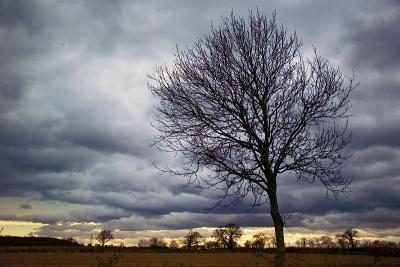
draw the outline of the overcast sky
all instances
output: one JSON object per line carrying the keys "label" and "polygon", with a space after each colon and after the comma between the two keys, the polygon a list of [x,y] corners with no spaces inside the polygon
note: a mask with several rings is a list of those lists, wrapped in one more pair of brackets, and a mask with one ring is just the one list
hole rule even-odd
{"label": "overcast sky", "polygon": [[250,209],[247,203],[232,207],[207,210],[215,202],[215,192],[201,191],[185,186],[185,178],[159,173],[152,163],[175,164],[174,156],[149,147],[154,134],[151,123],[155,101],[145,84],[155,65],[172,62],[176,47],[185,48],[209,31],[211,23],[219,25],[223,16],[229,16],[231,11],[241,16],[256,8],[269,15],[276,10],[278,20],[303,40],[303,53],[309,55],[313,44],[319,53],[350,75],[353,69],[360,84],[353,93],[351,127],[354,137],[348,149],[353,156],[346,164],[344,173],[353,177],[352,192],[335,200],[325,198],[325,189],[319,184],[302,184],[286,175],[279,182],[279,199],[283,212],[293,212],[287,227],[312,231],[340,231],[348,227],[374,229],[386,238],[399,239],[400,232],[400,1],[394,1],[201,1],[85,1],[75,0],[36,1],[0,0],[0,219],[5,227],[5,234],[25,233],[13,227],[18,221],[34,222],[38,235],[65,236],[68,229],[76,236],[88,237],[93,229],[106,226],[120,231],[120,237],[131,235],[139,236],[149,230],[178,230],[175,235],[194,227],[211,227],[232,222],[244,227],[273,225],[265,207]]}

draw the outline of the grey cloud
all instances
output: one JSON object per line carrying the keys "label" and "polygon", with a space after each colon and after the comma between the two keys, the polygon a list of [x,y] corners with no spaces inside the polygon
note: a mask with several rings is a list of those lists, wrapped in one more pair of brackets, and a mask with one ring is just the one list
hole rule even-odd
{"label": "grey cloud", "polygon": [[32,205],[31,205],[27,203],[22,203],[24,204],[20,204],[20,208],[23,209],[32,209]]}
{"label": "grey cloud", "polygon": [[0,214],[0,219],[8,221],[8,220],[15,221],[24,221],[35,222],[45,224],[55,224],[60,221],[70,221],[71,219],[68,215],[61,216],[57,214],[48,214],[44,215],[42,214],[32,215],[28,215],[18,216],[11,214],[2,214],[1,216]]}
{"label": "grey cloud", "polygon": [[366,11],[349,18],[347,24],[346,33],[343,39],[345,40],[352,50],[350,61],[351,64],[358,69],[372,69],[378,71],[383,71],[392,68],[397,68],[400,63],[398,47],[400,47],[400,30],[397,26],[400,22],[400,7],[396,1],[391,1],[381,2],[373,1],[365,6]]}
{"label": "grey cloud", "polygon": [[72,212],[71,213],[71,218],[73,221],[86,222],[100,221],[101,222],[108,221],[121,218],[130,216],[130,212],[128,211],[115,208],[106,208],[101,206],[97,206],[97,208],[93,208],[81,210],[76,210]]}
{"label": "grey cloud", "polygon": [[96,224],[86,223],[79,223],[79,224],[72,222],[62,222],[64,223],[50,224],[42,227],[34,233],[40,236],[47,236],[63,238],[66,237],[70,237],[84,239],[84,238],[88,239],[92,236],[94,240],[96,235],[92,235],[100,226]]}
{"label": "grey cloud", "polygon": [[228,224],[229,223],[235,223],[244,226],[256,226],[260,227],[273,226],[272,221],[267,214],[254,214],[250,215],[246,214],[210,214],[178,212],[150,218],[133,216],[112,221],[106,224],[110,226],[125,231],[156,230],[159,229],[183,229],[201,227],[215,227]]}
{"label": "grey cloud", "polygon": [[79,171],[85,169],[85,167],[91,164],[95,160],[100,157],[94,153],[81,148],[67,148],[69,147],[52,148],[54,147],[44,148],[31,147],[27,149],[10,149],[9,151],[5,151],[2,156],[4,159],[3,163],[11,168],[24,172],[36,173],[45,172],[53,172],[57,173],[65,171]]}
{"label": "grey cloud", "polygon": [[[325,216],[310,216],[304,215],[297,218],[300,222],[296,225],[304,226],[308,228],[319,229],[335,230],[340,229],[355,228],[359,228],[363,227],[368,228],[375,228],[380,229],[398,227],[399,216],[397,214],[394,209],[374,209],[364,213],[332,213]],[[361,226],[360,222],[363,222]]]}
{"label": "grey cloud", "polygon": [[353,156],[348,162],[346,169],[346,173],[351,176],[355,177],[359,180],[371,179],[377,179],[385,177],[394,177],[398,175],[400,171],[399,162],[400,164],[400,151],[399,147],[392,144],[391,146],[372,146],[361,150],[355,151]]}
{"label": "grey cloud", "polygon": [[91,114],[80,118],[81,114],[74,114],[75,116],[68,119],[60,134],[59,138],[71,143],[73,146],[84,147],[97,151],[108,153],[125,153],[143,157],[147,157],[152,154],[153,150],[150,146],[151,142],[150,136],[142,135],[140,133],[145,133],[149,130],[145,127],[140,125],[136,127],[130,126],[119,126],[117,122],[113,122],[112,117],[103,120],[95,117],[93,119]]}
{"label": "grey cloud", "polygon": [[0,182],[2,186],[1,191],[0,190],[2,196],[23,196],[39,198],[40,199],[48,193],[54,191],[57,187],[57,189],[62,188],[66,191],[79,186],[80,182],[80,176],[75,174],[61,173],[46,173],[39,175],[35,175],[23,173],[10,173],[5,174]]}
{"label": "grey cloud", "polygon": [[38,31],[48,23],[45,19],[45,16],[40,16],[40,10],[38,10],[36,3],[32,1],[28,2],[21,0],[9,1],[11,0],[2,0],[0,3],[0,27],[10,27],[15,28],[20,26],[27,30],[28,32],[33,33]]}
{"label": "grey cloud", "polygon": [[389,121],[380,120],[376,117],[376,122],[372,123],[368,123],[368,125],[361,125],[353,127],[353,140],[350,146],[355,149],[362,149],[366,147],[376,147],[383,146],[400,148],[400,142],[398,138],[400,134],[400,126],[398,126],[396,118],[398,112],[393,112],[396,113],[387,120]]}
{"label": "grey cloud", "polygon": [[[361,84],[353,93],[353,115],[351,119],[353,132],[353,140],[350,145],[353,150],[362,150],[368,147],[383,146],[399,149],[400,145],[399,141],[400,129],[398,117],[400,113],[398,102],[400,95],[400,82],[397,77],[400,64],[399,55],[400,35],[398,31],[400,7],[396,1],[388,1],[384,2],[372,1],[364,6],[357,12],[345,19],[343,25],[344,30],[341,35],[338,47],[343,54],[346,67],[355,69],[356,75]],[[376,160],[380,161],[377,155]]]}
{"label": "grey cloud", "polygon": [[[210,206],[210,202],[206,199],[195,195],[181,194],[176,196],[172,196],[167,192],[149,192],[141,193],[115,192],[113,189],[108,192],[100,191],[94,191],[74,190],[68,191],[64,189],[63,191],[57,190],[47,191],[42,194],[44,199],[50,199],[62,201],[70,203],[93,205],[93,210],[96,210],[95,206],[103,205],[116,210],[115,214],[111,216],[124,217],[133,213],[145,215],[149,217],[162,214],[167,214],[171,212],[185,211],[192,212],[201,210],[205,207]],[[84,219],[84,221],[103,221],[104,219],[100,216],[97,218],[93,216],[89,219]],[[121,213],[117,210],[124,211]]]}
{"label": "grey cloud", "polygon": [[352,192],[341,196],[336,199],[332,197],[326,198],[323,191],[320,186],[316,185],[305,188],[297,188],[297,193],[292,195],[289,193],[283,193],[279,196],[283,199],[281,206],[285,207],[290,207],[289,211],[294,213],[313,216],[324,216],[331,213],[367,213],[375,209],[390,208],[394,209],[398,208],[399,199],[398,194],[399,189],[397,185],[399,179],[397,178],[386,179],[386,183],[380,183],[381,179],[376,179],[364,181],[354,181],[352,185]]}
{"label": "grey cloud", "polygon": [[14,101],[18,99],[22,94],[23,89],[25,85],[25,81],[17,74],[13,73],[9,70],[4,70],[0,72],[0,100],[1,105],[0,112],[12,108],[11,104],[14,104]]}

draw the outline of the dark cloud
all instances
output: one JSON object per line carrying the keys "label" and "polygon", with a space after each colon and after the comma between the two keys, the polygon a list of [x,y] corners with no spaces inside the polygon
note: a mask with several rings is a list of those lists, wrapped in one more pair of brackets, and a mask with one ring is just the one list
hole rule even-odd
{"label": "dark cloud", "polygon": [[[313,229],[319,229],[334,230],[352,228],[370,228],[381,229],[398,227],[399,216],[397,214],[396,209],[374,209],[369,211],[360,213],[349,213],[345,212],[335,213],[331,213],[325,216],[311,216],[302,214],[297,216],[296,226],[302,226]],[[362,227],[360,223],[360,222],[362,222]]]}
{"label": "dark cloud", "polygon": [[[351,121],[353,140],[347,151],[354,156],[348,161],[344,173],[354,178],[351,193],[336,199],[327,198],[320,184],[298,183],[292,175],[284,175],[279,181],[279,199],[282,210],[293,214],[288,226],[310,226],[320,229],[345,228],[349,226],[372,227],[392,227],[400,222],[395,214],[399,213],[400,130],[398,102],[400,98],[399,61],[400,33],[398,28],[400,7],[396,1],[373,1],[366,4],[361,1],[318,2],[305,0],[294,3],[275,1],[246,3],[242,1],[199,1],[195,2],[159,1],[0,1],[0,195],[32,199],[45,203],[56,202],[75,206],[62,213],[44,214],[35,213],[36,205],[31,209],[32,215],[0,214],[1,219],[16,220],[28,220],[51,224],[42,230],[43,234],[62,236],[63,230],[76,227],[70,222],[66,228],[56,226],[58,221],[100,222],[111,227],[129,231],[161,228],[176,229],[217,225],[234,222],[244,226],[272,226],[266,207],[249,208],[250,198],[237,206],[207,210],[215,201],[216,193],[185,186],[185,178],[162,174],[154,168],[153,162],[175,167],[177,160],[173,155],[159,152],[150,146],[154,131],[150,126],[154,102],[146,88],[147,76],[155,65],[171,62],[177,44],[182,49],[209,31],[211,21],[216,25],[233,10],[236,14],[246,16],[249,10],[257,7],[268,14],[276,10],[279,20],[287,26],[290,32],[296,30],[304,42],[304,53],[309,56],[313,43],[321,53],[349,74],[353,68],[360,85],[352,94],[353,107]],[[86,233],[98,226],[87,224]]]}
{"label": "dark cloud", "polygon": [[23,209],[32,209],[32,205],[31,205],[27,203],[22,203],[24,204],[20,204],[20,208]]}
{"label": "dark cloud", "polygon": [[47,22],[46,17],[40,14],[40,10],[37,9],[36,3],[32,1],[28,2],[21,0],[9,1],[11,0],[2,0],[0,3],[0,27],[5,28],[15,28],[20,27],[32,34],[37,32],[45,26]]}
{"label": "dark cloud", "polygon": [[381,72],[393,68],[397,69],[400,63],[399,55],[400,39],[400,28],[395,26],[400,23],[400,6],[397,1],[376,2],[373,1],[361,10],[360,14],[356,14],[348,19],[346,33],[343,38],[352,51],[349,58],[350,64],[359,70],[368,69],[372,69]]}

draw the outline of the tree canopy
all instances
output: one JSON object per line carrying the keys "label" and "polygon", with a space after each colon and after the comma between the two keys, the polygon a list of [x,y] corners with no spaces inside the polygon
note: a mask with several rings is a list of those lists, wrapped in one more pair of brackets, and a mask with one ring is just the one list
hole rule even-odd
{"label": "tree canopy", "polygon": [[111,230],[107,229],[102,229],[99,233],[96,238],[98,242],[99,242],[102,247],[109,241],[113,239],[114,239],[114,237]]}
{"label": "tree canopy", "polygon": [[320,181],[328,191],[335,195],[348,187],[350,181],[341,174],[344,160],[349,156],[342,149],[349,143],[351,135],[347,130],[347,121],[350,100],[349,96],[355,85],[353,76],[347,77],[327,60],[317,54],[316,48],[311,59],[304,58],[300,50],[302,44],[296,33],[288,34],[285,28],[277,22],[275,13],[269,19],[258,10],[250,13],[247,19],[233,15],[223,19],[221,26],[211,28],[211,32],[205,35],[190,48],[178,50],[172,66],[160,65],[150,77],[149,87],[159,102],[157,106],[154,125],[157,130],[156,145],[161,149],[182,155],[181,169],[169,171],[187,176],[190,182],[197,182],[206,187],[219,188],[221,193],[218,204],[227,199],[235,205],[249,194],[254,196],[254,205],[268,202],[275,228],[278,251],[284,254],[283,218],[279,209],[277,194],[277,179],[281,173],[288,172],[296,175],[298,179],[309,182]]}
{"label": "tree canopy", "polygon": [[237,240],[243,235],[242,231],[238,225],[232,224],[227,224],[227,225],[219,227],[220,228],[215,229],[212,235],[216,240],[226,248],[231,249],[232,249],[237,246]]}

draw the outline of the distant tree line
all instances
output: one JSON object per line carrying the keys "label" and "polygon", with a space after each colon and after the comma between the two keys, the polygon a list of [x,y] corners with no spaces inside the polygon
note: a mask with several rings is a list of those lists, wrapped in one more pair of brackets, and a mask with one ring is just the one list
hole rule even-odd
{"label": "distant tree line", "polygon": [[[167,242],[164,238],[153,237],[146,239],[140,239],[137,245],[138,248],[169,249],[198,250],[227,249],[232,250],[236,248],[262,250],[276,248],[276,240],[274,235],[269,235],[264,232],[257,233],[253,235],[251,240],[244,241],[242,246],[238,243],[242,237],[243,233],[239,225],[233,224],[227,224],[227,225],[216,228],[211,235],[211,239],[205,237],[197,231],[191,230],[182,238],[176,239],[172,239]],[[296,247],[307,249],[332,249],[359,250],[365,249],[369,250],[380,249],[400,249],[400,242],[396,242],[383,240],[359,240],[359,232],[355,229],[346,229],[343,233],[335,235],[335,237],[324,235],[318,238],[310,238],[302,237],[295,242]],[[37,237],[31,236],[27,237],[7,236],[0,236],[0,246],[84,246],[80,244],[72,237],[60,239],[48,237]],[[106,247],[108,242],[115,238],[110,229],[103,229],[96,235],[97,247]],[[125,247],[122,242],[118,247]],[[115,247],[113,244],[109,246]]]}
{"label": "distant tree line", "polygon": [[261,250],[265,248],[272,248],[276,247],[276,240],[274,236],[270,236],[265,233],[258,233],[254,235],[252,240],[248,240],[244,243],[244,247],[247,248],[252,248],[256,249]]}
{"label": "distant tree line", "polygon": [[378,240],[362,240],[356,239],[360,236],[358,231],[354,229],[347,229],[342,233],[337,235],[333,238],[329,236],[324,235],[319,238],[307,238],[303,237],[296,241],[297,247],[306,248],[338,248],[345,249],[368,248],[400,248],[400,242],[397,243],[392,241]]}
{"label": "distant tree line", "polygon": [[[160,238],[140,239],[137,247],[144,248],[157,248],[184,249],[188,250],[199,249],[229,249],[240,248],[261,250],[271,248],[276,248],[276,240],[274,235],[269,235],[264,232],[256,233],[251,240],[246,240],[241,247],[238,241],[242,238],[243,232],[238,225],[232,224],[223,225],[214,230],[211,236],[212,240],[208,240],[197,231],[191,230],[181,239],[172,239],[169,243]],[[366,240],[362,241],[358,240],[359,234],[357,230],[353,229],[346,229],[343,233],[338,234],[334,237],[324,235],[318,238],[309,238],[303,237],[295,242],[296,247],[301,248],[345,249],[368,248],[400,248],[400,242],[387,241],[383,240]]]}
{"label": "distant tree line", "polygon": [[306,248],[337,248],[348,249],[350,248],[355,249],[359,245],[359,241],[356,239],[359,235],[357,230],[351,229],[346,229],[342,234],[338,234],[333,238],[329,236],[325,235],[318,238],[309,238],[303,237],[296,241],[297,247]]}
{"label": "distant tree line", "polygon": [[156,237],[154,237],[147,239],[143,239],[139,240],[138,245],[138,247],[144,248],[148,247],[153,248],[166,248],[168,247],[166,242],[162,239],[160,239]]}

